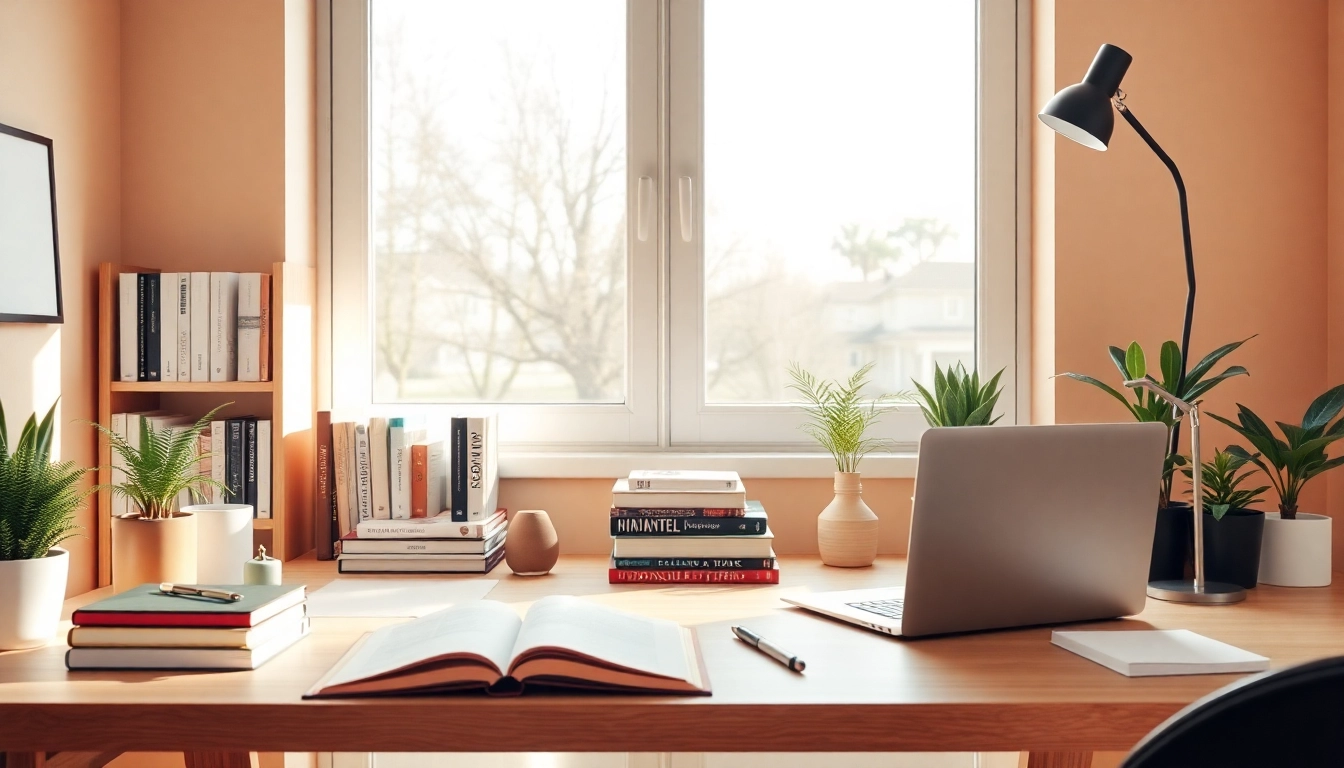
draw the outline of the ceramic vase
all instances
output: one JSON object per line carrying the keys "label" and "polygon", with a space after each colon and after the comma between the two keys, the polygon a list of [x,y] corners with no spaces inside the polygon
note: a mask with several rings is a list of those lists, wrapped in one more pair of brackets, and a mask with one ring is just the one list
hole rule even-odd
{"label": "ceramic vase", "polygon": [[0,651],[40,647],[47,644],[55,637],[65,595],[70,558],[66,550],[54,547],[44,557],[22,560],[0,561]]}
{"label": "ceramic vase", "polygon": [[509,521],[505,550],[505,560],[514,574],[520,576],[540,576],[549,573],[558,560],[560,552],[557,533],[547,513],[543,510],[520,510],[512,515]]}
{"label": "ceramic vase", "polygon": [[837,472],[834,476],[834,498],[819,516],[817,525],[819,554],[823,564],[840,567],[862,567],[871,566],[877,555],[879,519],[862,499],[860,473]]}
{"label": "ceramic vase", "polygon": [[112,586],[116,594],[146,583],[172,583],[197,584],[197,519],[191,514],[178,512],[175,516],[156,520],[142,519],[137,515],[115,516],[111,519],[112,547]]}
{"label": "ceramic vase", "polygon": [[183,507],[181,511],[196,517],[197,539],[197,582],[201,584],[220,585],[242,585],[244,562],[253,558],[253,506],[245,504],[201,504]]}
{"label": "ceramic vase", "polygon": [[1287,587],[1323,587],[1331,584],[1331,548],[1332,538],[1331,517],[1320,515],[1298,513],[1295,519],[1285,520],[1278,513],[1265,515],[1258,579],[1260,583]]}

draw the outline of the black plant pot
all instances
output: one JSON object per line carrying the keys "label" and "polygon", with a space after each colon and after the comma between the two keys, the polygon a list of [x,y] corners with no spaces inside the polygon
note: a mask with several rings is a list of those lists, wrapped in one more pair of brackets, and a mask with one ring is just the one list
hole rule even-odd
{"label": "black plant pot", "polygon": [[1190,505],[1181,503],[1158,508],[1148,581],[1181,580],[1185,578],[1187,564],[1191,562],[1193,545],[1192,509]]}
{"label": "black plant pot", "polygon": [[1228,511],[1221,520],[1215,520],[1210,512],[1204,512],[1203,528],[1205,575],[1207,580],[1236,584],[1247,589],[1255,588],[1257,584],[1265,517],[1263,512],[1246,509],[1234,509]]}

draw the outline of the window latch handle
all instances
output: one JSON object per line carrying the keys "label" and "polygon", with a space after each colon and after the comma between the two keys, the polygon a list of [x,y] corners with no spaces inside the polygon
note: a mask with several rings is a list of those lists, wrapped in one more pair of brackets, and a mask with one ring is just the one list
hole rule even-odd
{"label": "window latch handle", "polygon": [[693,201],[692,178],[683,175],[679,180],[679,192],[680,226],[682,241],[690,243],[693,238]]}
{"label": "window latch handle", "polygon": [[641,176],[638,180],[637,192],[636,233],[638,241],[647,242],[649,235],[649,225],[652,218],[653,188],[653,179],[648,176]]}

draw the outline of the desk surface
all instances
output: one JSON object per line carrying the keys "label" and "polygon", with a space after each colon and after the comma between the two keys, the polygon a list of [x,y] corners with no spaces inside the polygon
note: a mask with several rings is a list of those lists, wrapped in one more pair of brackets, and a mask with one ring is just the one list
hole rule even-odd
{"label": "desk surface", "polygon": [[[1077,751],[1124,750],[1180,707],[1236,678],[1226,675],[1128,679],[1051,645],[1047,627],[912,641],[891,639],[786,607],[777,598],[788,591],[888,586],[903,583],[904,559],[883,557],[872,569],[830,569],[809,558],[782,558],[780,586],[732,587],[607,585],[605,557],[565,557],[549,578],[519,578],[500,565],[491,598],[521,605],[548,594],[572,594],[636,612],[698,625],[715,695],[705,698],[581,696],[536,696],[507,699],[456,696],[304,702],[299,696],[364,632],[391,620],[314,619],[313,635],[254,673],[68,673],[63,666],[64,642],[31,651],[0,653],[0,749],[17,750],[500,751]],[[1230,607],[1190,607],[1151,601],[1142,615],[1126,622],[1101,622],[1099,628],[1187,628],[1270,657],[1275,668],[1344,651],[1344,586],[1313,590],[1260,587],[1242,604]],[[739,621],[778,641],[808,661],[807,674],[797,675],[732,639],[726,625]],[[286,580],[319,587],[335,577],[334,563],[318,563],[310,557],[286,563]],[[107,595],[101,590],[67,601],[66,612]]]}

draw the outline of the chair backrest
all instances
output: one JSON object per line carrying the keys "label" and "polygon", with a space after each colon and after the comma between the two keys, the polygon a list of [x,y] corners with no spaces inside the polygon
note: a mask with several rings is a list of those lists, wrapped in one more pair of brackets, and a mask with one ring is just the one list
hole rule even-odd
{"label": "chair backrest", "polygon": [[1120,768],[1263,768],[1282,765],[1303,768],[1344,765],[1344,656],[1324,659],[1244,679],[1223,688],[1182,710],[1143,739],[1125,760]]}

